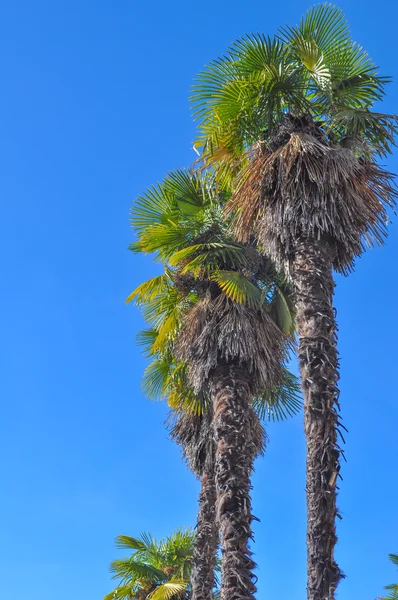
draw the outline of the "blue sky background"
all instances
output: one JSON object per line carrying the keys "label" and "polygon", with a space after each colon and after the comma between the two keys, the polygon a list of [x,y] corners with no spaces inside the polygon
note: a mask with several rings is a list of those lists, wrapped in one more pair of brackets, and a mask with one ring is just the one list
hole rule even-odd
{"label": "blue sky background", "polygon": [[[175,167],[187,166],[195,158],[190,146],[195,134],[188,103],[189,88],[196,73],[238,36],[253,31],[273,33],[279,24],[295,23],[312,2],[292,0],[278,3],[203,0],[199,3],[176,1],[90,0],[2,2],[0,16],[1,95],[0,178],[2,209],[0,221],[1,325],[0,512],[0,580],[3,599],[58,600],[100,599],[112,586],[106,566],[117,555],[112,542],[117,533],[136,535],[145,530],[162,537],[179,526],[194,525],[198,486],[164,431],[165,406],[146,401],[139,390],[144,361],[134,343],[135,333],[143,325],[136,309],[124,305],[125,298],[136,285],[154,272],[152,261],[130,255],[126,248],[131,238],[127,213],[135,196]],[[387,248],[366,254],[349,280],[338,278],[336,304],[339,312],[343,418],[349,431],[339,504],[344,519],[339,526],[338,560],[348,576],[339,589],[339,600],[372,600],[386,584],[398,579],[387,559],[388,552],[398,552],[397,493],[397,433],[398,411],[396,380],[398,222],[393,223]],[[288,423],[269,426],[270,444],[266,457],[258,462],[254,479],[254,510],[262,522],[256,525],[255,551],[260,576],[258,598],[305,599],[305,559],[304,439],[301,415]],[[354,38],[365,46],[385,73],[396,76],[383,110],[395,113],[398,99],[397,38],[398,5],[390,1],[344,1],[340,3],[350,19]],[[387,165],[398,172],[398,150]]]}

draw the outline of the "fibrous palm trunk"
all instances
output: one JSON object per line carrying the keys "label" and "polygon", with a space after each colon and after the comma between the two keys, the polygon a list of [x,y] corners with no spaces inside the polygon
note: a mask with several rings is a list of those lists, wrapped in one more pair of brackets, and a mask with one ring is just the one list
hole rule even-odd
{"label": "fibrous palm trunk", "polygon": [[250,480],[254,459],[259,450],[255,440],[259,424],[256,416],[249,404],[250,398],[250,389],[247,372],[238,366],[226,365],[216,369],[211,382],[214,411],[214,418],[213,422],[216,445],[215,474],[217,502],[217,516],[221,537],[222,559],[221,592],[221,600],[253,600],[256,589],[255,582],[256,578],[253,573],[255,566],[248,546],[252,533],[251,525],[253,518],[251,511]]}
{"label": "fibrous palm trunk", "polygon": [[199,507],[195,538],[195,543],[192,564],[192,573],[191,577],[192,589],[192,600],[212,600],[212,593],[214,586],[214,572],[219,538],[216,517],[216,492],[214,472],[214,468],[210,466],[202,476],[201,483],[201,490],[199,500]]}
{"label": "fibrous palm trunk", "polygon": [[337,441],[339,419],[338,360],[335,315],[333,305],[334,283],[332,273],[333,252],[326,240],[300,239],[297,244],[291,264],[291,272],[295,292],[296,314],[296,327],[299,340],[299,359],[304,397],[305,429],[307,448],[307,477],[306,482],[307,506],[308,600],[332,600],[337,586],[342,575],[334,558],[334,551],[337,540],[335,522],[337,514],[336,499],[336,483],[340,468],[339,460],[340,450]]}

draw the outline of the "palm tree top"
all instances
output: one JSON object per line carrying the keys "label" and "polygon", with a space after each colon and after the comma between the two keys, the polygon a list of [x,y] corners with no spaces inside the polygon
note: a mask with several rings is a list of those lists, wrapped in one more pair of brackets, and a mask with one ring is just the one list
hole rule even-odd
{"label": "palm tree top", "polygon": [[267,140],[278,123],[288,113],[295,115],[311,115],[334,140],[342,141],[348,137],[355,138],[361,151],[383,155],[390,152],[397,129],[397,117],[371,111],[375,103],[383,98],[386,84],[392,79],[379,74],[378,69],[362,46],[352,40],[348,24],[341,10],[331,4],[322,3],[315,6],[306,13],[297,26],[286,26],[279,29],[276,36],[271,38],[260,33],[247,35],[235,41],[228,49],[225,55],[211,62],[198,76],[193,88],[191,100],[200,131],[196,146],[201,147],[208,163],[224,163],[238,161],[242,152],[258,140]]}
{"label": "palm tree top", "polygon": [[[210,404],[204,385],[194,394],[187,384],[187,368],[183,361],[176,360],[174,342],[184,323],[185,316],[203,300],[220,297],[220,302],[227,298],[239,310],[239,306],[247,306],[250,310],[264,307],[283,330],[290,332],[292,324],[291,306],[285,281],[277,276],[270,261],[260,256],[254,248],[237,243],[233,240],[223,208],[230,192],[216,185],[211,174],[201,175],[185,170],[178,170],[170,173],[162,183],[152,187],[138,198],[132,209],[131,220],[137,239],[132,246],[133,251],[153,253],[157,259],[165,261],[164,273],[140,285],[127,299],[141,306],[150,327],[139,334],[138,340],[147,356],[153,359],[144,376],[143,385],[146,395],[155,398],[168,397],[169,406],[178,412],[189,407],[198,415]],[[256,401],[271,418],[280,418],[296,413],[300,406],[297,380],[284,369],[279,384],[268,388],[266,395],[261,395]],[[278,393],[282,401],[277,401]]]}
{"label": "palm tree top", "polygon": [[170,600],[174,598],[186,598],[189,591],[189,582],[194,539],[194,532],[189,529],[180,529],[167,538],[158,541],[150,534],[144,533],[138,538],[123,535],[119,535],[116,539],[116,547],[132,551],[129,557],[113,561],[110,566],[113,578],[120,580],[115,590],[106,596],[104,600],[120,599],[155,600]]}

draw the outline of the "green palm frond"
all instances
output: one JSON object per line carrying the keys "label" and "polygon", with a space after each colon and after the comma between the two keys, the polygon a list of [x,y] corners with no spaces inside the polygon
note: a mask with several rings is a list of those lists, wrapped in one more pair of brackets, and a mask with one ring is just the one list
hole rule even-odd
{"label": "green palm frond", "polygon": [[139,242],[140,246],[145,253],[159,253],[160,260],[167,260],[170,254],[185,246],[193,232],[190,228],[185,227],[179,222],[177,217],[174,221],[169,220],[165,223],[149,226],[141,235]]}
{"label": "green palm frond", "polygon": [[259,308],[264,304],[264,299],[262,294],[258,287],[251,282],[247,277],[241,273],[236,271],[220,270],[213,275],[214,282],[215,280],[224,293],[235,302],[244,304],[251,308]]}
{"label": "green palm frond", "polygon": [[147,581],[162,581],[167,579],[167,577],[163,571],[149,564],[142,563],[129,558],[127,559],[121,559],[113,561],[110,566],[110,570],[113,574],[113,578],[120,578],[126,581],[134,582],[145,579]]}
{"label": "green palm frond", "polygon": [[174,598],[178,598],[186,592],[189,582],[181,579],[173,579],[159,586],[148,596],[148,600],[170,600]]}
{"label": "green palm frond", "polygon": [[181,319],[184,313],[180,303],[175,305],[175,306],[173,311],[168,314],[159,327],[158,334],[153,346],[153,350],[154,352],[158,351],[166,344],[174,339],[179,329],[181,323]]}
{"label": "green palm frond", "polygon": [[148,358],[152,356],[154,352],[153,351],[153,347],[157,337],[158,333],[156,329],[150,328],[152,329],[146,329],[141,331],[137,333],[136,338],[136,344],[142,348],[142,352],[145,357]]}
{"label": "green palm frond", "polygon": [[173,195],[169,191],[164,183],[151,187],[143,194],[136,199],[131,211],[131,224],[133,228],[139,235],[147,230],[148,227],[164,223],[173,218],[176,211],[175,201]]}
{"label": "green palm frond", "polygon": [[204,388],[200,394],[195,394],[189,386],[188,381],[188,367],[187,363],[180,361],[175,361],[172,366],[166,385],[168,394],[167,399],[168,406],[172,409],[175,414],[179,414],[187,412],[199,415],[203,414],[208,409],[209,401],[208,394]]}
{"label": "green palm frond", "polygon": [[174,197],[177,205],[183,216],[192,216],[205,209],[212,202],[212,191],[211,186],[206,185],[206,181],[191,173],[186,170],[175,170],[170,173],[166,179],[165,184],[170,192]]}
{"label": "green palm frond", "polygon": [[390,78],[380,76],[376,67],[365,50],[358,44],[352,41],[347,21],[339,8],[330,4],[321,4],[312,7],[302,19],[298,27],[285,27],[280,29],[280,36],[307,70],[313,84],[310,84],[308,91],[316,101],[313,108],[317,113],[316,104],[320,102],[321,112],[332,112],[335,104],[344,104],[348,107],[359,109],[368,107],[383,97],[385,85]]}
{"label": "green palm frond", "polygon": [[164,398],[167,392],[168,383],[171,367],[170,360],[167,356],[160,358],[154,359],[145,369],[141,385],[143,391],[148,398],[154,400],[160,400]]}
{"label": "green palm frond", "polygon": [[191,256],[192,254],[202,250],[208,246],[207,244],[193,244],[195,245],[190,245],[176,252],[171,256],[168,261],[171,266],[176,266],[183,260]]}
{"label": "green palm frond", "polygon": [[398,554],[389,554],[389,558],[392,563],[397,566],[398,566]]}
{"label": "green palm frond", "polygon": [[253,407],[261,419],[272,421],[278,421],[285,420],[299,413],[302,408],[302,395],[300,383],[297,377],[285,368],[283,372],[283,377],[280,384],[266,391],[262,396],[256,397],[253,401]]}
{"label": "green palm frond", "polygon": [[131,586],[118,586],[115,590],[105,596],[103,600],[133,600],[135,596],[135,589]]}
{"label": "green palm frond", "polygon": [[126,302],[127,303],[134,301],[138,305],[139,305],[145,302],[150,301],[164,292],[166,281],[166,275],[163,274],[153,278],[141,284],[127,297]]}
{"label": "green palm frond", "polygon": [[[118,535],[115,541],[116,547],[122,549],[131,549],[135,550],[146,551],[148,548],[147,542],[142,539],[135,538],[130,536]],[[152,542],[151,545],[152,547]]]}
{"label": "green palm frond", "polygon": [[163,554],[167,560],[178,558],[181,558],[185,559],[191,557],[192,553],[195,536],[191,529],[178,529],[163,542],[162,549]]}
{"label": "green palm frond", "polygon": [[[349,136],[359,141],[364,139],[370,152],[381,156],[385,156],[391,152],[392,146],[396,144],[395,138],[398,133],[398,117],[394,115],[390,115],[374,112],[367,109],[354,109],[344,106],[339,106],[332,114],[330,127],[342,138]],[[366,151],[366,147],[362,148]]]}
{"label": "green palm frond", "polygon": [[292,27],[286,26],[279,29],[280,38],[289,44],[294,45],[297,38],[301,39],[313,40],[325,55],[326,59],[330,59],[337,48],[346,47],[350,45],[351,39],[348,23],[342,10],[332,4],[322,3],[314,6],[303,16],[298,27]]}
{"label": "green palm frond", "polygon": [[[285,26],[279,29],[279,36],[298,63],[304,67],[308,75],[319,89],[321,93],[326,94],[329,101],[331,100],[332,78],[332,63],[337,54],[340,55],[350,47],[350,32],[344,15],[340,9],[330,4],[322,4],[312,7],[302,18],[298,27]],[[311,83],[308,90],[310,91]]]}
{"label": "green palm frond", "polygon": [[[195,225],[195,217],[210,207],[215,200],[214,187],[205,177],[201,177],[186,170],[176,170],[169,173],[161,183],[148,189],[145,193],[137,198],[131,211],[131,224],[138,237],[137,241],[130,245],[130,249],[136,252],[162,252],[165,247],[170,251],[183,247],[186,238],[190,236]],[[190,228],[186,229],[183,224],[185,218],[190,219]],[[198,228],[200,221],[195,227]]]}
{"label": "green palm frond", "polygon": [[182,274],[190,272],[197,276],[202,272],[207,273],[215,268],[229,265],[232,268],[241,268],[247,264],[244,248],[238,245],[226,242],[215,242],[217,241],[189,246],[179,251],[170,257],[169,264],[175,266],[191,256],[196,255],[193,259],[185,263],[182,269]]}
{"label": "green palm frond", "polygon": [[187,385],[183,386],[173,385],[169,386],[167,401],[169,407],[176,413],[188,411],[196,415],[202,415],[208,408],[208,400],[204,394],[199,395],[194,393]]}
{"label": "green palm frond", "polygon": [[293,334],[294,330],[294,313],[292,304],[291,293],[283,289],[283,286],[279,286],[274,282],[272,286],[274,290],[273,298],[269,305],[269,311],[275,322],[281,330],[286,334]]}
{"label": "green palm frond", "polygon": [[242,150],[242,140],[249,144],[261,135],[265,127],[271,128],[276,119],[284,114],[286,107],[293,106],[302,110],[306,104],[303,71],[287,59],[287,49],[280,41],[258,34],[250,34],[236,41],[228,50],[226,55],[209,64],[205,70],[200,73],[193,87],[191,99],[194,110],[194,117],[201,122],[202,133],[199,139],[199,146],[207,145],[213,146],[212,151],[225,147],[236,147]]}
{"label": "green palm frond", "polygon": [[340,53],[335,54],[333,63],[331,67],[332,91],[334,103],[343,103],[352,108],[361,108],[372,105],[376,101],[382,99],[385,93],[384,88],[391,78],[379,76],[377,68],[372,61],[367,53],[360,45],[354,43]]}
{"label": "green palm frond", "polygon": [[181,301],[180,295],[175,287],[171,283],[164,286],[163,290],[156,296],[140,304],[142,313],[146,321],[151,324],[153,328],[158,330],[166,318],[175,311],[177,306]]}

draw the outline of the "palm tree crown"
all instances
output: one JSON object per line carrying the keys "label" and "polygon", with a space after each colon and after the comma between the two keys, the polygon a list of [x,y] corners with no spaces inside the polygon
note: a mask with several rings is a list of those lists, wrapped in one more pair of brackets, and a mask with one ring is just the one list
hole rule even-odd
{"label": "palm tree crown", "polygon": [[189,597],[191,565],[194,539],[194,533],[189,530],[179,530],[169,537],[158,542],[150,534],[142,534],[140,538],[121,535],[117,537],[116,544],[119,548],[133,550],[131,556],[112,562],[110,568],[114,578],[120,581],[114,591],[107,595],[104,600],[171,600],[175,597],[179,600]]}
{"label": "palm tree crown", "polygon": [[[185,171],[177,171],[170,174],[161,185],[151,189],[137,200],[132,212],[132,223],[138,238],[130,247],[135,251],[156,253],[157,257],[165,262],[164,273],[140,285],[127,299],[142,306],[143,313],[151,328],[140,333],[138,340],[153,359],[144,376],[144,391],[151,397],[168,397],[170,408],[196,407],[198,414],[209,399],[205,384],[207,375],[220,353],[225,357],[232,355],[246,363],[259,382],[257,390],[272,415],[284,410],[292,413],[298,408],[294,377],[279,367],[283,352],[280,330],[290,334],[292,330],[291,304],[288,287],[283,278],[278,277],[270,261],[259,254],[251,244],[242,245],[234,241],[223,213],[226,194],[218,191],[210,177],[205,179]],[[195,328],[199,323],[204,341],[207,331],[211,334],[201,362],[193,354],[198,349],[190,340],[192,336],[197,340],[201,336]],[[271,331],[280,341],[281,350],[271,357],[265,343]],[[273,363],[278,373],[272,382],[269,373],[261,370],[261,361]],[[185,352],[189,353],[189,361],[195,360],[195,370],[190,372]],[[282,400],[282,409],[276,402],[279,394]],[[214,319],[224,323],[220,330]]]}
{"label": "palm tree crown", "polygon": [[394,204],[396,197],[393,176],[375,163],[371,157],[389,153],[397,130],[397,118],[370,110],[375,102],[382,99],[389,78],[379,75],[376,67],[362,47],[351,40],[349,28],[341,11],[332,5],[323,4],[313,7],[303,18],[298,27],[283,27],[273,39],[260,35],[249,35],[235,42],[224,56],[211,63],[199,76],[193,92],[196,119],[200,121],[200,135],[197,145],[203,149],[202,161],[215,168],[219,178],[233,180],[235,193],[229,209],[237,214],[235,224],[239,238],[244,241],[254,234],[260,244],[279,266],[285,265],[298,236],[327,236],[334,247],[333,266],[344,273],[352,268],[354,258],[363,252],[365,245],[382,243],[388,219],[386,209]]}

